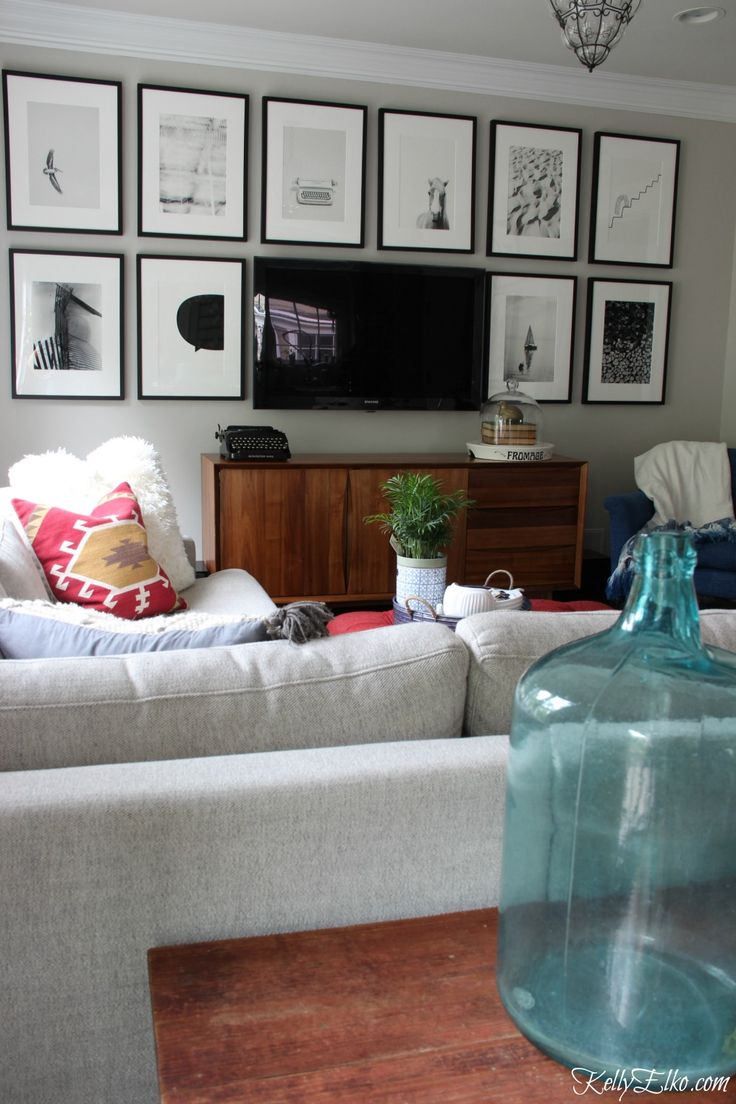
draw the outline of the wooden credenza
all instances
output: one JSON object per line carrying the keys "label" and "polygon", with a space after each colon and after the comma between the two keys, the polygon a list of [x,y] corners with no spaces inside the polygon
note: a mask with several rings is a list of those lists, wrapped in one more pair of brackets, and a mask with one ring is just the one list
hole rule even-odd
{"label": "wooden credenza", "polygon": [[240,566],[254,575],[278,604],[306,597],[334,604],[390,601],[395,589],[395,556],[379,526],[363,524],[364,516],[386,510],[379,485],[403,468],[435,474],[446,492],[462,488],[476,505],[460,514],[448,556],[448,581],[479,584],[495,569],[506,568],[529,595],[580,587],[588,462],[555,455],[544,462],[506,463],[476,461],[463,454],[304,454],[285,462],[228,461],[215,454],[202,455],[203,558],[208,571]]}

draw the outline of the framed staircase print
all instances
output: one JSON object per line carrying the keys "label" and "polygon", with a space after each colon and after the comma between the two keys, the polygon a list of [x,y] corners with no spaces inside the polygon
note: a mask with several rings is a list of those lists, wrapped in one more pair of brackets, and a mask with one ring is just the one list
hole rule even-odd
{"label": "framed staircase print", "polygon": [[589,262],[671,268],[673,263],[673,246],[680,142],[676,140],[597,132],[594,140],[593,192],[589,246]]}

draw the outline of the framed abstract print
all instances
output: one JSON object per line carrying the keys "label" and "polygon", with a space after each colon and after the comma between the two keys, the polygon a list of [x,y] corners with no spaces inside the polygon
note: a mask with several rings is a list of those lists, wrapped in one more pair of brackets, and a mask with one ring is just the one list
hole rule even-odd
{"label": "framed abstract print", "polygon": [[215,400],[242,399],[244,395],[243,332],[244,316],[244,260],[236,259],[139,255],[137,259],[138,337],[138,398],[143,399],[182,399]]}
{"label": "framed abstract print", "polygon": [[138,215],[140,236],[246,240],[248,96],[244,94],[200,91],[151,85],[138,85]]}

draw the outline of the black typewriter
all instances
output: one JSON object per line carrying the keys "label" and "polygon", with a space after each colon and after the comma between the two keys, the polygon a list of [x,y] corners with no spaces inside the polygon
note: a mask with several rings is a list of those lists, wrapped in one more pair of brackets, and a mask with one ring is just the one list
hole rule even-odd
{"label": "black typewriter", "polygon": [[215,436],[220,442],[220,456],[231,460],[264,461],[284,461],[289,459],[291,455],[286,434],[270,426],[229,426],[223,429],[219,425]]}

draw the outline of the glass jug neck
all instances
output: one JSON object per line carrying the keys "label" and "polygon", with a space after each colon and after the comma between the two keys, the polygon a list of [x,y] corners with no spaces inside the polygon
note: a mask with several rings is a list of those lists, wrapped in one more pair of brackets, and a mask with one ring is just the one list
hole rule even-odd
{"label": "glass jug neck", "polygon": [[699,611],[693,580],[693,575],[697,558],[691,535],[682,531],[666,531],[641,535],[634,553],[635,578],[617,626],[626,633],[660,631],[691,648],[701,648]]}

